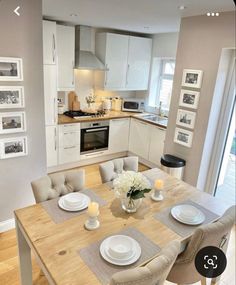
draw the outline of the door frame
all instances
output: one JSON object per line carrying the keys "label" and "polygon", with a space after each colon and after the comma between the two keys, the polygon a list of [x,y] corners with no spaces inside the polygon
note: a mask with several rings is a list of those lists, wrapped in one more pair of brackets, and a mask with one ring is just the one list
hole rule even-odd
{"label": "door frame", "polygon": [[236,57],[234,57],[232,61],[232,65],[231,65],[229,74],[228,75],[227,85],[224,93],[221,110],[219,118],[219,125],[216,134],[215,138],[215,142],[218,142],[214,146],[212,150],[212,155],[205,188],[207,193],[212,194],[210,195],[215,195],[216,188],[221,168],[224,153],[230,125],[231,120],[233,115],[235,102],[236,98],[235,91],[236,93],[235,78],[236,74],[235,70],[236,66]]}

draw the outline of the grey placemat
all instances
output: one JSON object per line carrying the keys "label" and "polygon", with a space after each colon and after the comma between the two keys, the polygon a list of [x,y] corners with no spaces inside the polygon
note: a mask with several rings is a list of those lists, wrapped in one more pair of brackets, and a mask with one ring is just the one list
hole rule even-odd
{"label": "grey placemat", "polygon": [[[47,212],[51,218],[55,223],[61,223],[76,216],[78,216],[84,213],[87,209],[87,208],[81,211],[73,212],[69,212],[62,209],[58,206],[58,200],[61,198],[59,197],[54,199],[43,202],[41,204],[43,207]],[[99,203],[100,206],[102,206],[106,205],[107,202],[101,198],[91,190],[87,189],[81,191],[79,192],[85,194],[90,197],[91,201],[93,201]]]}
{"label": "grey placemat", "polygon": [[119,266],[113,265],[109,263],[102,258],[100,254],[100,245],[105,238],[83,249],[78,252],[81,257],[86,264],[90,269],[97,277],[100,280],[101,284],[108,284],[113,274],[117,272],[131,268],[137,267],[137,266],[142,264],[146,261],[153,257],[160,251],[160,247],[154,243],[142,233],[138,230],[131,227],[114,234],[121,234],[129,236],[133,238],[138,242],[141,247],[142,252],[140,257],[138,261],[131,265],[127,266]]}
{"label": "grey placemat", "polygon": [[[174,206],[172,206],[160,212],[155,214],[154,217],[173,231],[179,235],[183,237],[186,237],[192,234],[200,225],[194,226],[190,225],[186,225],[179,222],[173,218],[170,211]],[[194,206],[203,212],[206,218],[204,222],[201,225],[208,224],[218,219],[219,217],[218,215],[210,211],[204,207],[190,200],[187,200],[182,202],[175,205],[175,206],[179,205],[184,204],[188,204]]]}

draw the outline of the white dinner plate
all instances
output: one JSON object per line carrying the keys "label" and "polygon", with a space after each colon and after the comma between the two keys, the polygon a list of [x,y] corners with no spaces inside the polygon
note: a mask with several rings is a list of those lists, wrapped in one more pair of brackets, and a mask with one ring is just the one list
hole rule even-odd
{"label": "white dinner plate", "polygon": [[132,239],[133,241],[133,251],[132,255],[125,259],[117,259],[113,257],[111,257],[108,251],[109,239],[111,238],[109,237],[103,241],[100,246],[100,253],[103,258],[108,262],[112,264],[120,266],[124,266],[129,265],[134,263],[140,258],[141,254],[141,248],[139,244],[136,240]]}
{"label": "white dinner plate", "polygon": [[64,196],[61,197],[58,201],[58,203],[59,207],[63,209],[64,210],[72,212],[79,211],[83,210],[87,208],[89,203],[90,203],[90,199],[87,195],[80,193],[84,196],[83,198],[83,202],[80,206],[76,208],[74,207],[70,207],[64,204]]}
{"label": "white dinner plate", "polygon": [[171,215],[178,221],[185,224],[190,225],[198,225],[203,223],[205,219],[205,215],[198,209],[195,207],[191,205],[183,204],[184,205],[179,205],[172,208],[171,211]]}

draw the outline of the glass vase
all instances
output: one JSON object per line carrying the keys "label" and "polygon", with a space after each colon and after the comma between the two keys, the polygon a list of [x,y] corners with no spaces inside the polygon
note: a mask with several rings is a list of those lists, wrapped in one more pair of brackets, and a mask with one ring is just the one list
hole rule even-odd
{"label": "glass vase", "polygon": [[142,202],[142,198],[134,200],[129,198],[130,197],[124,197],[126,198],[121,198],[121,203],[122,209],[126,211],[128,213],[135,213],[138,209],[140,206]]}

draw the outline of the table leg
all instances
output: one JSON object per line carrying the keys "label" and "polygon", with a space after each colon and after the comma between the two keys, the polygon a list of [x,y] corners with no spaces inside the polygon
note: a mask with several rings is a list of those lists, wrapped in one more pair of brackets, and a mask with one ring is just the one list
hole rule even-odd
{"label": "table leg", "polygon": [[20,228],[19,228],[17,220],[16,221],[16,229],[18,245],[19,265],[20,271],[20,275],[21,285],[32,285],[32,271],[31,254],[31,250]]}

